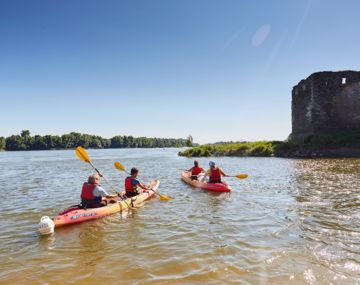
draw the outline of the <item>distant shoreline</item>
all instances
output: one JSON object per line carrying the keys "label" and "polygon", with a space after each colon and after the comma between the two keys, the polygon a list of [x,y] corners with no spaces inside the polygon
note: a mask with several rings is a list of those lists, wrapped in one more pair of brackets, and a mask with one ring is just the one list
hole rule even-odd
{"label": "distant shoreline", "polygon": [[193,157],[268,157],[291,158],[360,158],[360,148],[343,148],[345,147],[337,149],[315,149],[311,150],[305,149],[301,149],[286,151],[279,151],[275,153],[269,154],[266,153],[248,154],[240,152],[232,152],[220,154],[198,155],[199,154],[193,155],[185,155],[183,151],[179,153],[180,156]]}
{"label": "distant shoreline", "polygon": [[12,135],[8,137],[0,137],[0,150],[11,151],[36,150],[47,150],[74,149],[78,146],[81,146],[85,148],[100,149],[123,148],[157,148],[180,147],[185,147],[192,144],[192,139],[190,136],[186,139],[178,138],[158,138],[154,137],[150,138],[146,137],[120,136],[122,135],[115,136],[109,139],[94,135],[72,132],[61,136],[55,135],[49,135],[41,136],[39,135],[31,136],[29,130],[23,130],[20,135]]}
{"label": "distant shoreline", "polygon": [[360,132],[338,132],[336,133],[323,133],[315,135],[311,135],[301,140],[285,141],[269,141],[247,142],[230,143],[208,144],[187,149],[179,153],[180,156],[193,157],[218,157],[222,156],[237,157],[271,157],[294,158],[337,158],[360,157]]}

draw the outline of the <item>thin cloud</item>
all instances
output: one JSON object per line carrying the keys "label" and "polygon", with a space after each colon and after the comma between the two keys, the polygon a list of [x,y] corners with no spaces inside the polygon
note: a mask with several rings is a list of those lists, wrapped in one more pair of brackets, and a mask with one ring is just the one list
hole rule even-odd
{"label": "thin cloud", "polygon": [[265,24],[258,29],[253,36],[252,39],[251,43],[253,47],[257,47],[264,43],[270,33],[271,29],[271,27],[269,24]]}
{"label": "thin cloud", "polygon": [[287,35],[287,31],[285,31],[274,46],[268,59],[265,64],[264,68],[264,72],[268,72],[268,70],[271,70],[274,60],[279,53],[280,50],[285,40]]}
{"label": "thin cloud", "polygon": [[306,18],[308,15],[313,2],[313,0],[308,0],[307,5],[305,9],[302,17],[299,22],[297,27],[290,45],[290,49],[291,48],[293,47],[298,36],[301,30]]}

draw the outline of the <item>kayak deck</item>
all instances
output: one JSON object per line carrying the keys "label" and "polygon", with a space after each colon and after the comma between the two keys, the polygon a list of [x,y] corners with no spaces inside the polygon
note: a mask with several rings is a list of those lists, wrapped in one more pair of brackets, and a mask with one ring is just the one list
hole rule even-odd
{"label": "kayak deck", "polygon": [[[154,196],[155,192],[151,190],[147,190],[142,193],[136,196],[122,200],[119,198],[114,198],[106,199],[107,203],[107,206],[96,208],[92,208],[84,209],[77,206],[72,206],[60,213],[53,219],[55,229],[56,228],[86,221],[101,218],[128,209],[129,205],[131,207],[135,207],[145,201]],[[150,187],[156,191],[160,183],[159,180],[154,180],[150,182]],[[40,233],[42,233],[39,228]]]}
{"label": "kayak deck", "polygon": [[197,178],[200,180],[192,180],[191,177],[191,172],[187,171],[183,171],[181,175],[181,179],[186,183],[194,187],[200,188],[204,190],[210,191],[221,192],[229,192],[231,191],[231,187],[227,184],[225,182],[219,183],[213,183],[201,182],[201,176]]}

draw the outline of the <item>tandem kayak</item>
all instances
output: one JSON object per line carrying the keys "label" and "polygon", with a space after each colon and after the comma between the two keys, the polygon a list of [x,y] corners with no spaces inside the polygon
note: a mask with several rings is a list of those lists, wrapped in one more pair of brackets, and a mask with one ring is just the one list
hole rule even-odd
{"label": "tandem kayak", "polygon": [[204,190],[219,192],[229,192],[231,191],[231,187],[227,184],[225,182],[217,183],[210,183],[198,181],[201,180],[201,176],[197,178],[199,178],[199,180],[191,180],[191,172],[187,171],[183,171],[181,175],[181,179],[186,183],[194,187],[200,188]]}
{"label": "tandem kayak", "polygon": [[[107,199],[108,205],[103,207],[96,208],[92,208],[84,209],[79,207],[79,205],[73,206],[69,208],[58,214],[55,218],[51,219],[47,216],[43,216],[40,221],[38,229],[40,234],[44,235],[53,233],[54,229],[68,225],[74,224],[86,221],[100,218],[116,213],[120,212],[127,209],[129,204],[132,207],[136,207],[144,201],[154,196],[155,192],[151,190],[147,190],[142,193],[134,197],[123,200],[119,198],[113,198]],[[156,191],[160,183],[159,180],[154,180],[150,183],[150,187]]]}

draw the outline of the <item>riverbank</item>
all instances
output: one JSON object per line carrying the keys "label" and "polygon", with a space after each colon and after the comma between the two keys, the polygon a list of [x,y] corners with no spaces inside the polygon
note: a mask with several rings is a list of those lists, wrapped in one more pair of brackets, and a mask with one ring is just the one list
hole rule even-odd
{"label": "riverbank", "polygon": [[352,132],[343,132],[341,133],[326,133],[309,136],[301,140],[293,141],[269,141],[247,142],[212,144],[203,145],[191,148],[179,153],[180,156],[191,157],[208,157],[213,156],[217,157],[221,156],[246,157],[269,157],[273,156],[277,157],[296,158],[304,158],[329,157],[333,158],[340,157],[360,157],[360,133]]}

